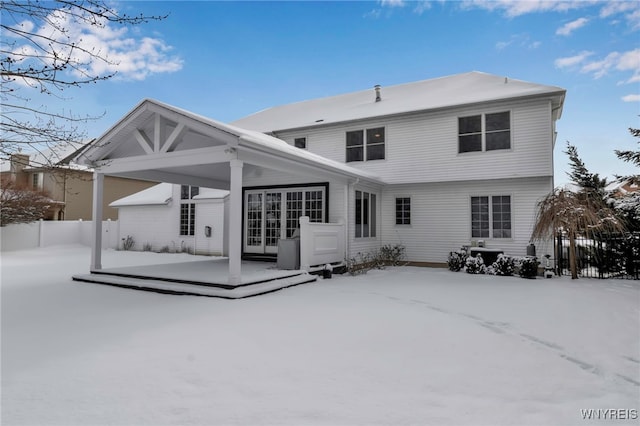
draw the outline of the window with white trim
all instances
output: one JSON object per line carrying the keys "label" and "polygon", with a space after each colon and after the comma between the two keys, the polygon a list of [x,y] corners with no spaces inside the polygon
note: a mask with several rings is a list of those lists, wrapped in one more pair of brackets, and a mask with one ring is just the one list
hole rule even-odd
{"label": "window with white trim", "polygon": [[378,127],[364,130],[356,130],[346,132],[346,162],[365,161],[377,160],[385,158],[385,127]]}
{"label": "window with white trim", "polygon": [[180,236],[191,236],[195,235],[195,204],[190,202],[195,196],[199,194],[199,187],[195,186],[183,185],[181,187],[180,218]]}
{"label": "window with white trim", "polygon": [[355,190],[355,238],[363,238],[376,237],[376,230],[377,226],[376,221],[376,194],[363,191]]}
{"label": "window with white trim", "polygon": [[396,225],[411,225],[411,199],[408,197],[397,197],[395,200],[395,209]]}
{"label": "window with white trim", "polygon": [[512,234],[511,209],[511,198],[508,194],[498,196],[477,196],[471,197],[471,234],[472,238],[502,238],[511,238]]}
{"label": "window with white trim", "polygon": [[499,150],[511,148],[511,133],[510,129],[511,125],[510,111],[496,113],[484,114],[462,117],[458,117],[458,129],[459,153]]}

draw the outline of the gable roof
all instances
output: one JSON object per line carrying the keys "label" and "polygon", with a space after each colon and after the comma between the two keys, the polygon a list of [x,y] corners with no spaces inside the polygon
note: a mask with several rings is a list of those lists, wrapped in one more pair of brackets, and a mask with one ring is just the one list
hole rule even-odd
{"label": "gable roof", "polygon": [[110,207],[136,206],[149,205],[166,205],[170,203],[172,199],[172,193],[173,185],[168,183],[160,183],[160,184],[153,186],[138,192],[114,201],[109,204]]}
{"label": "gable roof", "polygon": [[[173,193],[173,184],[169,183],[161,183],[125,197],[116,200],[109,204],[110,207],[140,206],[159,205],[167,205],[172,201]],[[209,188],[200,188],[200,193],[192,198],[196,200],[217,199],[223,199],[229,195],[229,191]]]}
{"label": "gable roof", "polygon": [[447,108],[501,100],[547,95],[554,98],[554,108],[557,108],[557,119],[560,116],[566,90],[559,87],[537,84],[474,71],[467,73],[380,88],[381,100],[376,103],[376,93],[373,89],[272,107],[232,122],[232,125],[263,132],[274,132],[371,118]]}
{"label": "gable roof", "polygon": [[[213,160],[214,168],[207,163],[207,157],[200,154],[202,149],[227,147],[236,154],[238,159],[256,167],[277,168],[299,173],[317,172],[323,175],[327,173],[343,178],[364,180],[374,184],[383,184],[382,180],[376,175],[295,147],[275,137],[253,130],[248,130],[202,116],[186,110],[151,99],[144,99],[137,106],[92,143],[77,158],[79,164],[96,168],[107,174],[158,181],[169,181],[167,171],[174,179],[172,183],[190,184],[205,187],[212,187],[224,180],[229,181],[229,166]],[[144,131],[151,135],[154,131],[154,119],[162,117],[176,129],[179,123],[184,125],[187,130],[181,142],[165,152],[153,152],[148,156],[156,158],[181,155],[185,158],[198,157],[198,163],[186,165],[167,164],[145,169],[137,164],[127,163],[128,171],[108,171],[110,167],[127,158],[141,159],[145,154],[140,141],[136,141],[134,133]]]}

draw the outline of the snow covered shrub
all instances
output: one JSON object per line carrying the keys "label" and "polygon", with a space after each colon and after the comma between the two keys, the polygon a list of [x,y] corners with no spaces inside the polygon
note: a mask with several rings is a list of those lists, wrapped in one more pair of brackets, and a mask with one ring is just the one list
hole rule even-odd
{"label": "snow covered shrub", "polygon": [[515,268],[515,261],[513,257],[502,254],[498,254],[496,261],[492,264],[491,269],[495,275],[504,276],[512,276],[514,272]]}
{"label": "snow covered shrub", "polygon": [[517,262],[518,272],[520,277],[525,278],[536,278],[538,270],[538,266],[540,263],[536,256],[527,256],[525,257],[518,258]]}
{"label": "snow covered shrub", "polygon": [[466,272],[472,274],[486,274],[486,267],[483,258],[479,253],[476,257],[469,256],[465,262]]}
{"label": "snow covered shrub", "polygon": [[152,246],[149,242],[143,244],[143,251],[148,252],[152,251]]}
{"label": "snow covered shrub", "polygon": [[345,260],[346,267],[347,271],[350,275],[356,275],[365,274],[376,266],[376,262],[373,255],[371,253],[363,254],[359,252],[355,257],[352,257]]}
{"label": "snow covered shrub", "polygon": [[400,265],[402,260],[404,260],[405,256],[405,246],[401,244],[397,244],[393,246],[389,245],[385,245],[380,248],[379,255],[380,259],[383,263],[387,265],[396,266]]}
{"label": "snow covered shrub", "polygon": [[448,258],[447,262],[449,270],[456,272],[460,271],[465,265],[466,257],[467,259],[467,252],[460,250],[458,251],[454,251],[450,252]]}
{"label": "snow covered shrub", "polygon": [[132,250],[135,244],[135,240],[134,239],[131,235],[128,235],[124,238],[122,238],[122,247],[124,251]]}

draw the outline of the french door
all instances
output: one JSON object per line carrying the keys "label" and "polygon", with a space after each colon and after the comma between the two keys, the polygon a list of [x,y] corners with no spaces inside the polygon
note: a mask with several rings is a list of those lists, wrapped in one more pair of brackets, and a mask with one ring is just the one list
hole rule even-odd
{"label": "french door", "polygon": [[245,253],[268,254],[273,254],[277,253],[278,240],[282,238],[291,238],[299,227],[299,216],[309,216],[311,222],[325,222],[325,187],[306,187],[304,188],[286,188],[251,190],[245,191],[244,206],[244,236],[243,249]]}

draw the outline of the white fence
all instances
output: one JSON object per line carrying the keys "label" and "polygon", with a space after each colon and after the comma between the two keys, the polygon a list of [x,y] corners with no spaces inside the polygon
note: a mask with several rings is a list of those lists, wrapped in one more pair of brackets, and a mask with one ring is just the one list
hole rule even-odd
{"label": "white fence", "polygon": [[[91,245],[91,227],[92,221],[41,221],[28,224],[14,224],[0,228],[0,251],[12,251],[67,244],[74,244]],[[103,221],[102,230],[102,248],[118,248],[118,221]]]}
{"label": "white fence", "polygon": [[311,266],[315,266],[344,261],[346,254],[346,238],[345,225],[342,223],[311,223],[308,217],[304,216],[300,218],[300,268],[309,271]]}

